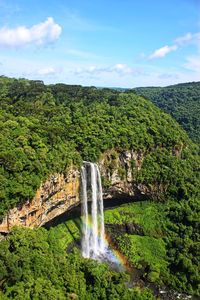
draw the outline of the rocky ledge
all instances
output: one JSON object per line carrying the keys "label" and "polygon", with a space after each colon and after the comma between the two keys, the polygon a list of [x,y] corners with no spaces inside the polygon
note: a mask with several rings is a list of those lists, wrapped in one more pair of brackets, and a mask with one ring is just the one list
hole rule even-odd
{"label": "rocky ledge", "polygon": [[7,214],[0,225],[0,232],[5,233],[9,232],[13,226],[23,226],[33,228],[41,226],[50,220],[66,211],[70,208],[79,203],[79,178],[80,176],[78,171],[72,168],[68,172],[67,177],[64,176],[64,174],[55,174],[50,176],[40,187],[37,191],[35,197],[30,201],[28,201],[23,204],[13,208],[14,209],[9,210]]}
{"label": "rocky ledge", "polygon": [[[33,228],[41,226],[80,203],[80,172],[73,166],[71,166],[66,175],[62,174],[52,174],[46,181],[42,183],[35,196],[32,200],[28,201],[23,204],[10,209],[0,224],[0,233],[8,233],[13,226],[23,226]],[[103,196],[105,200],[114,199],[131,200],[144,198],[151,196],[153,191],[148,189],[146,186],[137,184],[136,179],[136,174],[140,171],[144,157],[144,152],[124,151],[119,153],[114,150],[109,150],[103,154],[98,162],[103,183]]]}

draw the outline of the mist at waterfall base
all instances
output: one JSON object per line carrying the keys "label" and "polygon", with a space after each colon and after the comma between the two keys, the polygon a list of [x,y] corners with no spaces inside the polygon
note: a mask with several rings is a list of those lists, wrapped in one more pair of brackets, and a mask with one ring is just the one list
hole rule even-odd
{"label": "mist at waterfall base", "polygon": [[82,253],[83,257],[88,258],[94,259],[100,261],[109,263],[112,267],[117,269],[121,271],[127,269],[127,261],[125,257],[116,250],[111,248],[111,240],[108,234],[105,233],[104,220],[104,215],[103,198],[101,180],[100,172],[97,164],[85,161],[81,169],[81,196],[82,206],[81,204],[82,212]]}

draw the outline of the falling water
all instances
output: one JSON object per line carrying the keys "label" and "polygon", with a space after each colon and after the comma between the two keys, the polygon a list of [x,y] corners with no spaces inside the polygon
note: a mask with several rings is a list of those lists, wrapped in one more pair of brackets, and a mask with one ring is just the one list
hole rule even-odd
{"label": "falling water", "polygon": [[[82,255],[87,258],[96,258],[104,254],[105,249],[104,242],[104,220],[103,201],[101,179],[99,169],[97,165],[89,162],[85,162],[81,170],[82,192],[82,211],[83,225],[82,248]],[[91,203],[91,205],[88,204]]]}
{"label": "falling water", "polygon": [[83,229],[82,246],[82,253],[84,257],[89,257],[89,237],[88,218],[88,214],[87,189],[87,176],[86,169],[87,168],[83,167],[81,169],[82,191],[82,195],[83,199],[82,206],[82,214],[84,219],[83,222]]}
{"label": "falling water", "polygon": [[101,182],[101,178],[99,169],[97,166],[97,176],[98,188],[99,206],[99,213],[100,231],[100,250],[103,254],[105,252],[104,237],[105,233],[104,220],[104,212],[103,199],[103,195]]}

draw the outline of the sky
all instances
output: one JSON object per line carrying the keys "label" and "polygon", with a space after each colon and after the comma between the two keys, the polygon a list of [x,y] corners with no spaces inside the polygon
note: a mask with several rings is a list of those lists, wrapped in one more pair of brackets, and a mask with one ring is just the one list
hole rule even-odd
{"label": "sky", "polygon": [[11,77],[43,80],[46,84],[62,82],[68,84],[80,84],[86,86],[109,87],[123,87],[128,88],[144,86],[164,86],[183,82],[200,81],[200,0],[170,0],[164,1],[156,0],[60,0],[0,0],[0,74]]}

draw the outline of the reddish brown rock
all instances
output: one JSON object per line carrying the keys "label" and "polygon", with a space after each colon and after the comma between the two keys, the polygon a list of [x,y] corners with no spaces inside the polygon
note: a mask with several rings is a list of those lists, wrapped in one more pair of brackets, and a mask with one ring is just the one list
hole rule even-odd
{"label": "reddish brown rock", "polygon": [[44,224],[55,217],[61,214],[67,210],[71,207],[79,203],[79,172],[71,168],[68,173],[66,178],[63,174],[55,174],[50,176],[47,181],[41,184],[40,188],[38,189],[34,198],[30,201],[28,201],[22,205],[14,208],[10,210],[5,217],[0,225],[0,232],[9,232],[13,226],[23,226],[33,228],[38,227]]}
{"label": "reddish brown rock", "polygon": [[[0,226],[0,232],[9,232],[13,226],[23,226],[33,228],[38,227],[46,223],[65,212],[74,206],[80,204],[80,172],[72,166],[67,174],[56,174],[52,175],[43,183],[37,191],[35,197],[31,200],[10,210],[4,218]],[[113,149],[107,151],[100,157],[99,164],[100,172],[103,179],[103,196],[105,200],[114,199],[124,199],[140,200],[148,198],[155,198],[166,191],[168,187],[158,183],[150,186],[137,183],[137,175],[141,168],[145,155],[142,151],[132,151],[134,150],[118,152]],[[181,148],[173,150],[173,154],[177,156],[181,156]]]}

